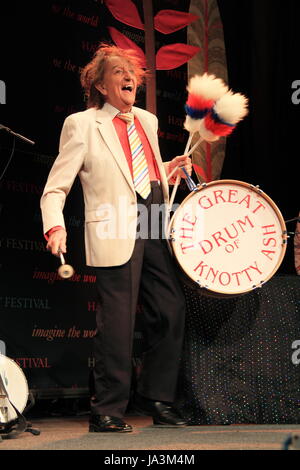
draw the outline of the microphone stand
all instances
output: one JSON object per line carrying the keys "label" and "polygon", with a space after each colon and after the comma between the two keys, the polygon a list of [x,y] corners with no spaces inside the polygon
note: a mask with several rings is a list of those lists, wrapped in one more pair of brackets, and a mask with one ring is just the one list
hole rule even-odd
{"label": "microphone stand", "polygon": [[[296,222],[294,221],[300,222],[300,216],[293,218],[285,221],[285,223]],[[300,232],[294,231],[296,232],[288,232],[288,235],[299,235],[300,233]]]}
{"label": "microphone stand", "polygon": [[0,181],[1,181],[11,161],[14,154],[15,148],[15,144],[16,138],[20,138],[19,139],[24,141],[29,144],[34,145],[35,145],[35,142],[20,134],[13,131],[9,128],[1,124],[0,125],[0,130],[4,130],[10,134],[14,137],[13,141],[13,145],[11,153],[7,163],[1,175],[0,176]]}
{"label": "microphone stand", "polygon": [[285,223],[295,222],[294,221],[300,222],[300,216],[293,218],[285,221]]}
{"label": "microphone stand", "polygon": [[35,142],[20,134],[13,131],[9,128],[1,124],[0,125],[0,130],[2,129],[14,136],[32,145],[35,145]]}

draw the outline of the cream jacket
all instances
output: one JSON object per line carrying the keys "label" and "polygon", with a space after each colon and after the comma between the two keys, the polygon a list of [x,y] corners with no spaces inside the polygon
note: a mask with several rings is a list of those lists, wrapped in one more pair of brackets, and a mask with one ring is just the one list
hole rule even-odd
{"label": "cream jacket", "polygon": [[[126,263],[131,257],[135,242],[137,219],[137,200],[129,167],[124,153],[112,121],[118,110],[106,103],[102,109],[91,108],[71,115],[66,118],[61,133],[59,154],[52,167],[41,199],[41,205],[44,233],[48,232],[52,227],[60,225],[65,228],[63,210],[66,198],[77,175],[79,175],[83,190],[85,209],[85,241],[86,261],[88,266],[116,266]],[[158,125],[156,116],[140,108],[133,107],[132,110],[139,120],[147,136],[157,163],[161,178],[161,182],[166,208],[169,200],[169,190],[165,168],[169,162],[163,163],[160,154],[157,135]]]}

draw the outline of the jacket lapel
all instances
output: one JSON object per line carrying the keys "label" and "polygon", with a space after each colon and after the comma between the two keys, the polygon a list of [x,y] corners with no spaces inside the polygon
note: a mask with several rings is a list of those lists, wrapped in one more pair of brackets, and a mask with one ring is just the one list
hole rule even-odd
{"label": "jacket lapel", "polygon": [[127,160],[117,134],[110,115],[103,108],[96,111],[96,119],[99,131],[103,139],[107,146],[120,169],[127,181],[134,194],[135,192],[131,174],[128,164]]}
{"label": "jacket lapel", "polygon": [[[105,104],[104,107],[96,111],[96,121],[101,135],[116,162],[127,181],[134,194],[135,192],[131,174],[126,157],[112,121],[111,115],[105,110]],[[161,180],[165,196],[168,195],[169,189],[164,167],[160,154],[157,136],[155,133],[155,129],[147,119],[144,113],[140,112],[139,108],[133,107],[133,111],[139,120],[146,134],[153,152],[161,176]]]}

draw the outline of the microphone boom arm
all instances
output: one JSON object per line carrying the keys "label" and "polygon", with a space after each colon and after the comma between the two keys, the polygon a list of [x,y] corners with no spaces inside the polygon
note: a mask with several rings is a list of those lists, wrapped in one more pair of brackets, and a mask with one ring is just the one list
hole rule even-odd
{"label": "microphone boom arm", "polygon": [[34,145],[35,145],[35,142],[20,134],[13,131],[9,128],[1,124],[0,125],[0,130],[2,129],[16,137],[24,141],[29,144]]}

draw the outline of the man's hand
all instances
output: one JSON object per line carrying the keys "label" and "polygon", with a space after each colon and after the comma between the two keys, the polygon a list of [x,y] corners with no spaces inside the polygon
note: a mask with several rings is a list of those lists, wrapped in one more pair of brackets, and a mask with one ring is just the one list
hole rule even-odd
{"label": "man's hand", "polygon": [[[170,161],[168,169],[168,175],[172,172],[175,167],[184,167],[188,174],[191,175],[192,173],[192,167],[191,158],[185,155],[181,156],[178,156],[174,158],[174,159]],[[173,175],[172,175],[175,180],[178,175],[182,177],[182,178],[186,178],[186,176],[184,172],[178,168],[174,173]]]}
{"label": "man's hand", "polygon": [[66,230],[62,229],[59,229],[50,234],[46,248],[54,255],[58,256],[59,251],[60,249],[62,253],[66,253],[66,241],[67,235]]}

